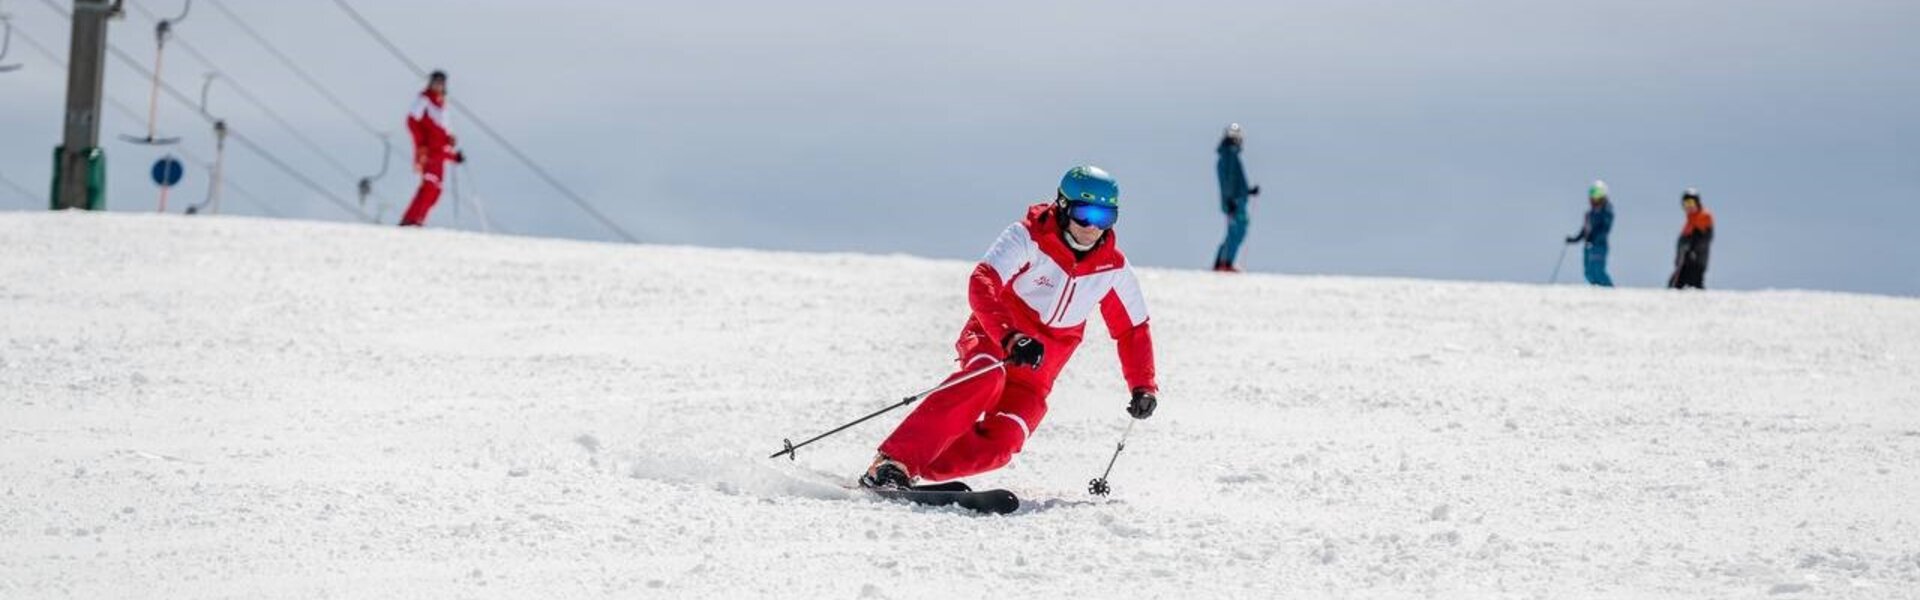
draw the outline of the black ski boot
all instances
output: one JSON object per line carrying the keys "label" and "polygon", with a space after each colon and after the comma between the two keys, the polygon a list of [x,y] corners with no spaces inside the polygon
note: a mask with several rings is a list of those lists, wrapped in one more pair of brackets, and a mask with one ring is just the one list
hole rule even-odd
{"label": "black ski boot", "polygon": [[912,479],[900,463],[881,455],[859,480],[859,485],[866,489],[906,490],[912,488]]}

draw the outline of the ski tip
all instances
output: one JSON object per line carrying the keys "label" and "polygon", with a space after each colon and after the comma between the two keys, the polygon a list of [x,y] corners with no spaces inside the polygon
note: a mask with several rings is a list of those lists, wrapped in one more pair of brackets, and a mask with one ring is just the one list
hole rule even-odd
{"label": "ski tip", "polygon": [[987,511],[995,514],[1010,514],[1015,512],[1021,507],[1021,501],[1017,496],[1010,492],[1003,490],[994,490],[1002,493],[1004,497],[998,499],[996,506],[991,510]]}
{"label": "ski tip", "polygon": [[1021,507],[1021,501],[1017,495],[1007,490],[998,489],[969,492],[977,497],[972,502],[966,503],[966,507],[980,512],[994,514],[1009,514],[1015,512]]}

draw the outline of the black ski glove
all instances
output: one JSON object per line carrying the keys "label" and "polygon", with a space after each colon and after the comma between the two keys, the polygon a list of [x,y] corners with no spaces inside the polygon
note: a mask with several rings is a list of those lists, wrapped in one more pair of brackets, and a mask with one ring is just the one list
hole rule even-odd
{"label": "black ski glove", "polygon": [[1570,244],[1574,244],[1579,242],[1580,240],[1579,236],[1569,236],[1565,238],[1565,243]]}
{"label": "black ski glove", "polygon": [[1258,196],[1260,193],[1260,186],[1257,185],[1250,188],[1248,192],[1248,196]]}
{"label": "black ski glove", "polygon": [[1005,362],[1012,365],[1028,367],[1037,370],[1043,362],[1044,346],[1039,340],[1018,332],[1013,332],[1008,335],[1003,344],[1007,357]]}
{"label": "black ski glove", "polygon": [[1127,410],[1130,415],[1137,419],[1145,419],[1151,417],[1157,406],[1157,398],[1155,393],[1144,388],[1134,388],[1132,392],[1132,397]]}
{"label": "black ski glove", "polygon": [[457,164],[463,164],[466,160],[465,156],[463,151],[457,151],[453,156],[453,161]]}

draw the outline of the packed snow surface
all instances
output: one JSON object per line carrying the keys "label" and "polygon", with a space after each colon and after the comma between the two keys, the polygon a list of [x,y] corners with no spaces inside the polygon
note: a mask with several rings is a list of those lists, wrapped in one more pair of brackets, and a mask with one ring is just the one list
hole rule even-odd
{"label": "packed snow surface", "polygon": [[1920,300],[1814,292],[1695,292],[1142,270],[1160,359],[1161,412],[1136,427],[1103,499],[1087,494],[1128,421],[1114,350],[1098,323],[1057,387],[1045,422],[1012,466],[972,482],[1017,491],[1028,503],[1008,517],[887,503],[845,489],[899,416],[893,413],[776,461],[767,454],[938,382],[949,371],[970,263],[897,256],[810,254],[604,244],[255,219],[101,214],[0,214],[0,598],[637,597],[789,598],[1068,597],[1767,597],[1916,598],[1920,574]]}

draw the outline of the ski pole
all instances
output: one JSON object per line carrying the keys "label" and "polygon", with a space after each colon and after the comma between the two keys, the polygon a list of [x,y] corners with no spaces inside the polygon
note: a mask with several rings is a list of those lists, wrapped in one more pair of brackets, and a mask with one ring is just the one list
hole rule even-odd
{"label": "ski pole", "polygon": [[469,180],[468,187],[468,200],[474,206],[481,225],[482,233],[491,233],[493,226],[482,203],[477,183],[473,182],[470,173],[462,162],[456,166],[460,178]]}
{"label": "ski pole", "polygon": [[1109,462],[1106,469],[1100,477],[1090,481],[1089,488],[1090,493],[1100,496],[1107,496],[1111,490],[1107,480],[1115,463],[1117,462],[1117,458],[1125,446],[1126,441],[1129,436],[1134,424],[1139,419],[1129,420],[1128,425]]}
{"label": "ski pole", "polygon": [[460,184],[463,177],[458,174],[458,163],[447,173],[451,191],[454,201],[454,223],[459,224],[462,218],[461,211],[461,205],[465,203],[460,192]]}
{"label": "ski pole", "polygon": [[1557,277],[1564,263],[1564,259],[1568,251],[1572,244],[1563,244],[1563,247],[1555,266],[1552,277],[1550,279],[1549,283],[1553,284],[1557,283]]}
{"label": "ski pole", "polygon": [[784,449],[771,455],[768,458],[776,458],[785,454],[792,460],[796,460],[795,450],[859,424],[890,411],[910,404],[1001,367],[1005,364],[1004,359],[996,359],[987,365],[930,389],[905,398],[899,402],[886,407],[858,419],[796,444],[789,439],[783,439]]}

